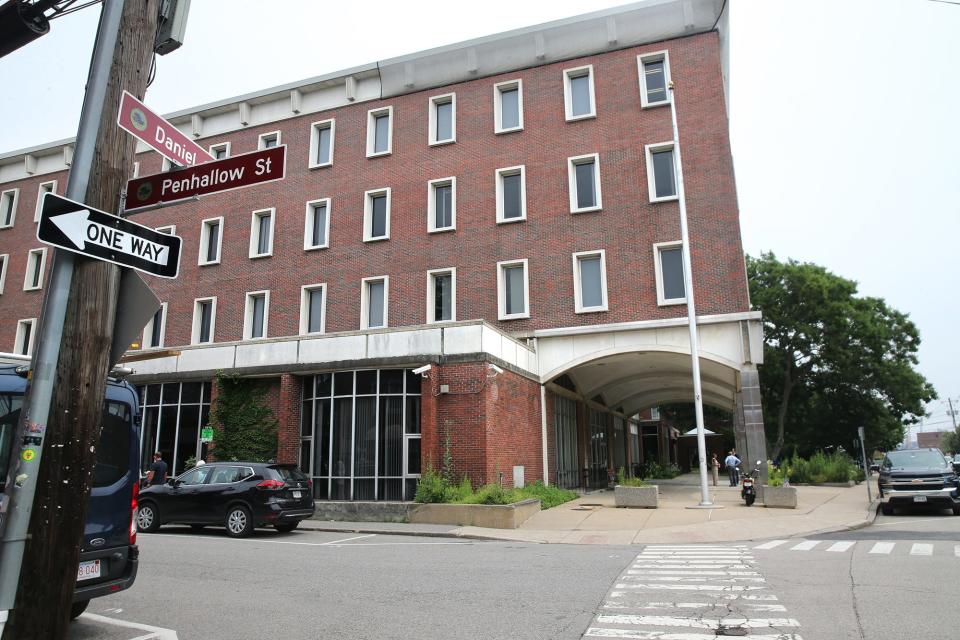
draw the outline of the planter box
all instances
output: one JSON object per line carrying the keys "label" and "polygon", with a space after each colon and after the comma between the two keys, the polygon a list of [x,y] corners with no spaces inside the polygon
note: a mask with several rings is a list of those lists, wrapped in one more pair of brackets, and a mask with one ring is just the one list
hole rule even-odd
{"label": "planter box", "polygon": [[506,529],[515,529],[541,509],[540,500],[529,499],[521,502],[509,505],[447,504],[418,504],[411,512],[409,522],[421,524],[444,524]]}
{"label": "planter box", "polygon": [[797,489],[792,486],[781,486],[777,487],[765,485],[762,488],[762,499],[765,507],[782,508],[788,508],[793,509],[797,507]]}
{"label": "planter box", "polygon": [[657,508],[659,503],[658,485],[653,485],[638,487],[616,485],[614,491],[615,507],[638,508]]}

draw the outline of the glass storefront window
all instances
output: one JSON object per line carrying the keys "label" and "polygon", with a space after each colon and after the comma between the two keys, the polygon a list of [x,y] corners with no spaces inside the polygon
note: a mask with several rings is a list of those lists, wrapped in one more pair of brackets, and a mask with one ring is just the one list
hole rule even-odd
{"label": "glass storefront window", "polygon": [[185,382],[146,385],[139,387],[143,415],[141,433],[141,465],[145,471],[149,466],[154,452],[158,450],[169,467],[169,475],[174,476],[185,470],[187,459],[205,454],[205,448],[199,441],[200,431],[209,421],[211,382]]}

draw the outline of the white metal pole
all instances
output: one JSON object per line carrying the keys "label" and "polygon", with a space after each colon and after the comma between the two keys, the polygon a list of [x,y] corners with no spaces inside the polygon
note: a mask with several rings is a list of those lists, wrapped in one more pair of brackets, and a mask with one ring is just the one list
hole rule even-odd
{"label": "white metal pole", "polygon": [[713,507],[709,493],[702,399],[701,377],[699,363],[699,345],[692,273],[692,265],[687,218],[683,175],[674,88],[671,80],[669,84],[671,114],[673,131],[673,153],[680,218],[684,282],[687,308],[691,357],[699,464],[701,496],[699,507]]}

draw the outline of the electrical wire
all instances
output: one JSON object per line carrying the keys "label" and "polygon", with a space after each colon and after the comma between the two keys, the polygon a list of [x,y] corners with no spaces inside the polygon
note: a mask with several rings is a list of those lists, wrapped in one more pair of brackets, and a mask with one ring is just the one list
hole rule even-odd
{"label": "electrical wire", "polygon": [[77,7],[69,8],[72,5],[78,0],[70,0],[59,7],[54,7],[55,14],[49,17],[48,20],[52,20],[76,12],[93,5],[101,3],[103,0],[91,0]]}

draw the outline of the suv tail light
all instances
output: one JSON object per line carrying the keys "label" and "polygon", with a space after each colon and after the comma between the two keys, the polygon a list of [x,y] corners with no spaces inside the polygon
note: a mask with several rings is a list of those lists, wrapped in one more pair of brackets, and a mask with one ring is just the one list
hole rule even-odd
{"label": "suv tail light", "polygon": [[133,485],[131,501],[131,516],[129,532],[129,544],[136,544],[137,530],[138,495],[139,491],[139,482],[135,482]]}
{"label": "suv tail light", "polygon": [[284,488],[285,484],[282,480],[269,479],[265,479],[258,483],[255,487],[268,490],[279,490]]}

